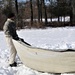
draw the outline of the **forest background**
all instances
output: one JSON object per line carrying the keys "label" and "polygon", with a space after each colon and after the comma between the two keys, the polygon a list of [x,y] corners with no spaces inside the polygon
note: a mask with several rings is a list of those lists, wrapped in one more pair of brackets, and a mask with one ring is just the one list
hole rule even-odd
{"label": "forest background", "polygon": [[[26,1],[22,0],[24,1],[14,0],[0,0],[0,30],[4,29],[3,28],[4,23],[6,20],[5,14],[6,15],[10,12],[14,12],[16,15],[16,24],[18,29],[21,28],[38,28],[53,27],[58,27],[71,26],[75,26],[75,0],[24,0]],[[69,17],[71,19],[67,21],[66,22],[65,17]],[[56,18],[57,18],[57,21],[54,21],[51,19]],[[62,19],[62,18],[64,18],[63,22]]]}

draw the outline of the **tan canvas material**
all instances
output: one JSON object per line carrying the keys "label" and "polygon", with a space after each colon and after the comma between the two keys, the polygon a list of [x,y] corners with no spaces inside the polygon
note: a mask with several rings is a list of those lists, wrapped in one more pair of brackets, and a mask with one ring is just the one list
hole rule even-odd
{"label": "tan canvas material", "polygon": [[49,50],[38,48],[31,47],[26,45],[21,42],[13,40],[13,42],[17,51],[18,55],[23,63],[25,65],[33,69],[40,71],[54,73],[59,73],[72,72],[70,73],[75,72],[75,51],[66,51],[62,52],[56,51],[58,52],[50,50]]}

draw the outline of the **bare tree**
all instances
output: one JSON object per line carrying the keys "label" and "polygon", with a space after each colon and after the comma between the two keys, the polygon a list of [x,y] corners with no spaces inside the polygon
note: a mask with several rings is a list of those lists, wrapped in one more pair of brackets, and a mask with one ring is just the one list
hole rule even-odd
{"label": "bare tree", "polygon": [[38,12],[38,22],[40,22],[40,9],[39,0],[37,0],[37,4]]}
{"label": "bare tree", "polygon": [[43,18],[42,9],[43,9],[42,6],[43,5],[42,0],[40,0],[40,18],[42,23],[42,16]]}
{"label": "bare tree", "polygon": [[72,0],[72,11],[73,15],[72,20],[73,24],[75,24],[75,0]]}
{"label": "bare tree", "polygon": [[44,13],[45,21],[45,25],[47,25],[47,13],[46,9],[45,0],[42,0],[44,8]]}
{"label": "bare tree", "polygon": [[31,26],[33,23],[33,11],[32,0],[30,0],[30,4],[31,14]]}
{"label": "bare tree", "polygon": [[17,16],[18,14],[18,2],[19,1],[15,0],[15,5]]}

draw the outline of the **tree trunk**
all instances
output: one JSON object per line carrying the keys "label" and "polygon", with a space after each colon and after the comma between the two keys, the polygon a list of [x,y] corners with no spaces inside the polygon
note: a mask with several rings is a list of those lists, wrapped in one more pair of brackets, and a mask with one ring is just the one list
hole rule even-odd
{"label": "tree trunk", "polygon": [[43,1],[44,10],[45,22],[46,27],[47,25],[47,15],[46,8],[44,0]]}
{"label": "tree trunk", "polygon": [[31,26],[33,23],[33,11],[32,0],[30,0],[30,4],[31,14]]}
{"label": "tree trunk", "polygon": [[17,16],[18,14],[18,4],[17,0],[15,0],[15,5]]}
{"label": "tree trunk", "polygon": [[40,2],[40,17],[42,23],[42,0]]}
{"label": "tree trunk", "polygon": [[50,11],[50,18],[52,24],[52,0],[49,0],[50,4],[51,4]]}
{"label": "tree trunk", "polygon": [[72,19],[72,23],[75,24],[75,0],[72,0],[72,11],[73,15]]}
{"label": "tree trunk", "polygon": [[41,1],[37,0],[37,4],[38,12],[38,22],[40,22],[40,2]]}

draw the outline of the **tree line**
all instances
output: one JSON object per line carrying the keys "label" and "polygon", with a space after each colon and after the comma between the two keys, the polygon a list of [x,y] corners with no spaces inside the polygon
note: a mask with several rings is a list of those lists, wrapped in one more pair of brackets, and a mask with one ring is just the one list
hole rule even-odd
{"label": "tree line", "polygon": [[[42,28],[48,26],[56,27],[61,26],[67,26],[65,25],[69,26],[73,26],[75,23],[75,0],[25,0],[25,2],[21,2],[23,1],[19,2],[18,0],[0,0],[0,17],[1,15],[0,20],[0,29],[2,29],[2,27],[6,19],[5,15],[6,15],[10,12],[14,12],[16,15],[16,23],[18,28],[25,28],[27,27],[32,28],[30,27]],[[65,17],[68,16],[70,17],[70,19],[67,23],[65,20]],[[52,21],[53,18],[57,18],[59,20],[55,21]],[[62,16],[64,19],[64,21],[62,21]],[[49,20],[51,21],[48,21]]]}

